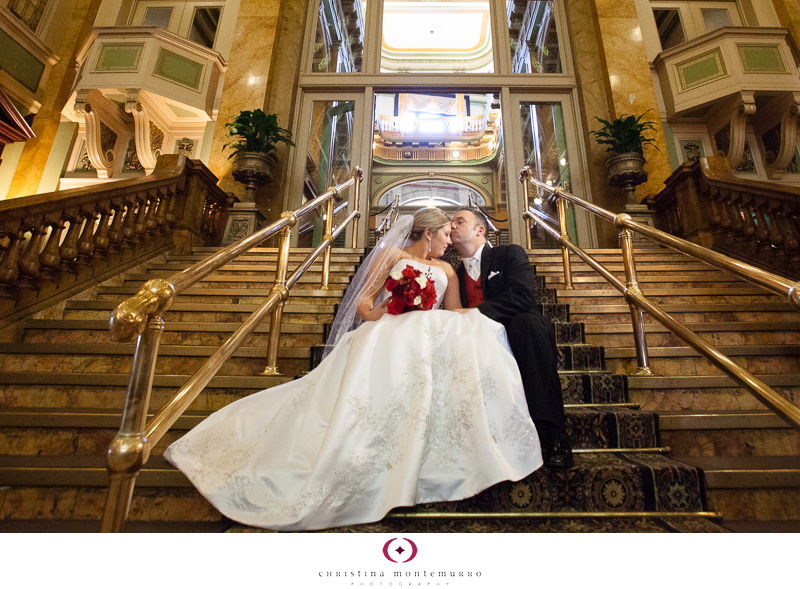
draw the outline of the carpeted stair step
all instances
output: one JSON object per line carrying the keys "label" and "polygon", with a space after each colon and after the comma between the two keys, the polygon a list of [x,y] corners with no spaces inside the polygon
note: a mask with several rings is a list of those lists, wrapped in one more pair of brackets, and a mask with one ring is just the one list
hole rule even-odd
{"label": "carpeted stair step", "polygon": [[[556,517],[552,514],[523,515],[513,514],[468,514],[461,516],[438,513],[411,517],[407,514],[392,512],[381,522],[323,530],[318,533],[376,533],[391,534],[434,533],[722,533],[731,531],[709,518],[707,513],[687,514],[682,513],[645,516],[638,514],[627,517],[617,516],[596,517],[591,514],[557,514],[563,517]],[[267,530],[235,524],[228,529],[226,533],[272,533]]]}
{"label": "carpeted stair step", "polygon": [[627,401],[627,378],[623,375],[616,375],[606,371],[581,371],[577,373],[560,372],[560,378],[563,396],[565,404],[588,404],[623,403]]}

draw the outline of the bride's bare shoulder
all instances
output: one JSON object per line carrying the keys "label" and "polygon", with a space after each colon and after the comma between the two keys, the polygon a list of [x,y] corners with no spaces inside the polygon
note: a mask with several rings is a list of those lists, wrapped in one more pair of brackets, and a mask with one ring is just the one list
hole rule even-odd
{"label": "bride's bare shoulder", "polygon": [[445,261],[435,258],[429,260],[430,264],[441,269],[445,272],[448,277],[451,277],[455,275],[455,271],[451,264]]}

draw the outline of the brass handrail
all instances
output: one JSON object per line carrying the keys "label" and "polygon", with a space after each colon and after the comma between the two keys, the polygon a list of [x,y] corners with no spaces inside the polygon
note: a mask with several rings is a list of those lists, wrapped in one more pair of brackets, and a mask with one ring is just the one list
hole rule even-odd
{"label": "brass handrail", "polygon": [[652,374],[649,364],[642,311],[647,313],[678,336],[777,414],[794,428],[800,430],[800,408],[790,402],[764,383],[646,298],[637,282],[633,249],[633,231],[653,241],[721,269],[729,271],[755,284],[787,297],[792,306],[800,309],[800,284],[724,256],[632,220],[630,215],[623,213],[618,215],[585,201],[576,196],[532,178],[530,169],[526,167],[519,173],[526,198],[528,182],[553,193],[561,207],[565,199],[613,223],[619,228],[626,278],[625,284],[582,249],[572,243],[565,231],[565,218],[559,215],[561,226],[558,230],[548,224],[544,215],[531,208],[523,214],[523,218],[533,220],[560,243],[564,257],[565,277],[572,272],[568,265],[571,250],[623,294],[631,309],[638,362],[637,374]]}
{"label": "brass handrail", "polygon": [[[149,457],[151,449],[169,429],[231,356],[267,315],[272,312],[268,361],[276,361],[283,303],[289,297],[289,290],[322,252],[328,252],[334,240],[352,220],[354,236],[357,230],[355,222],[360,216],[360,184],[363,172],[356,166],[348,180],[293,211],[284,212],[280,220],[166,280],[156,279],[148,281],[139,292],[119,305],[112,314],[110,325],[113,340],[126,341],[138,335],[138,339],[123,414],[122,424],[107,452],[107,466],[110,477],[109,488],[101,528],[102,532],[121,532],[125,524],[137,475]],[[163,313],[171,306],[176,293],[190,286],[239,255],[260,244],[279,231],[281,235],[276,281],[267,299],[180,389],[153,418],[150,423],[146,423],[160,337],[164,327]],[[291,228],[297,224],[297,219],[321,204],[332,203],[334,197],[351,185],[354,186],[353,210],[336,230],[328,229],[324,240],[298,267],[287,281],[286,276],[290,247]],[[329,265],[323,269],[323,283],[327,283]]]}

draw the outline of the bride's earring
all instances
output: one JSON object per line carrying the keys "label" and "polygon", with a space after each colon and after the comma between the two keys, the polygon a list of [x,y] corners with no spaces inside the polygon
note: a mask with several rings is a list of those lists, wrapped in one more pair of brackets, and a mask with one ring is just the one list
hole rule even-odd
{"label": "bride's earring", "polygon": [[427,238],[429,243],[428,244],[428,252],[432,251],[431,250],[431,237],[429,237]]}

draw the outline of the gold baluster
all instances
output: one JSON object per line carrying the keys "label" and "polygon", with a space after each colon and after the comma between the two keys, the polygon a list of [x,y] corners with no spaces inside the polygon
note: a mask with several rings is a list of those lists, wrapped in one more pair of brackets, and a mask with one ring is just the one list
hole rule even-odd
{"label": "gold baluster", "polygon": [[[528,179],[530,175],[530,168],[526,165],[521,171],[519,181],[522,185],[523,189],[523,200],[526,209],[522,218],[535,221],[528,211],[530,205],[529,188],[529,184]],[[526,223],[525,233],[526,249],[531,251],[532,247],[532,243],[530,222]]]}
{"label": "gold baluster", "polygon": [[352,210],[357,212],[357,213],[352,222],[351,239],[351,248],[355,249],[357,246],[357,240],[359,224],[359,220],[361,216],[360,209],[360,203],[361,183],[363,179],[363,171],[359,166],[355,166],[352,173],[355,178],[353,203]]}
{"label": "gold baluster", "polygon": [[554,191],[554,195],[557,200],[557,206],[560,229],[560,235],[562,254],[562,259],[564,271],[565,289],[573,289],[573,284],[571,268],[571,263],[569,255],[569,249],[564,244],[571,241],[567,229],[566,204],[565,200],[561,195],[562,189],[558,186]]}
{"label": "gold baluster", "polygon": [[122,241],[123,247],[131,247],[135,236],[136,211],[138,202],[136,198],[132,201],[125,200],[126,209],[121,231],[122,231]]}
{"label": "gold baluster", "polygon": [[[637,280],[633,247],[633,232],[628,229],[622,229],[619,234],[626,277],[626,288],[623,294],[628,301],[632,319],[632,324],[637,356],[638,367],[634,374],[638,376],[653,375],[654,373],[650,367],[643,314],[642,310],[638,309],[632,300],[643,295]],[[617,217],[618,221],[630,220],[630,215],[622,214]]]}
{"label": "gold baluster", "polygon": [[275,281],[269,296],[278,295],[280,300],[271,314],[267,355],[267,365],[261,375],[279,375],[277,364],[281,331],[283,307],[289,295],[286,284],[290,248],[291,230],[297,223],[297,219],[292,211],[283,212],[281,217],[289,217],[289,223],[281,232]]}
{"label": "gold baluster", "polygon": [[[325,232],[322,240],[332,240],[333,210],[334,200],[338,193],[334,187],[328,189],[333,192],[326,205],[325,226]],[[323,262],[321,288],[323,290],[329,290],[329,280],[331,256],[332,242],[326,248],[323,254]]]}

